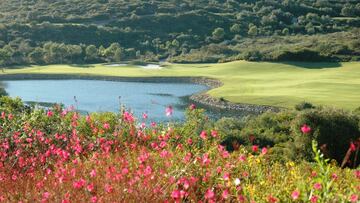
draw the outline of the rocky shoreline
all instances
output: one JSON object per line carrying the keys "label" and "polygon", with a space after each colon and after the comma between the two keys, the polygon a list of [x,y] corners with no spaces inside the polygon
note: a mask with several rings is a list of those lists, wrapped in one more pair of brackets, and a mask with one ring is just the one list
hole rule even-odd
{"label": "rocky shoreline", "polygon": [[[222,82],[216,79],[204,77],[133,77],[111,76],[103,76],[87,74],[22,74],[0,74],[0,80],[63,80],[67,79],[98,80],[114,81],[131,82],[143,82],[172,83],[193,83],[207,86],[210,89],[221,87],[223,84]],[[215,98],[209,95],[205,91],[197,94],[191,95],[189,98],[190,101],[196,103],[213,108],[224,110],[240,112],[249,112],[259,114],[269,111],[277,112],[281,110],[281,108],[270,106],[259,105],[249,104],[244,104],[234,103],[221,99]]]}

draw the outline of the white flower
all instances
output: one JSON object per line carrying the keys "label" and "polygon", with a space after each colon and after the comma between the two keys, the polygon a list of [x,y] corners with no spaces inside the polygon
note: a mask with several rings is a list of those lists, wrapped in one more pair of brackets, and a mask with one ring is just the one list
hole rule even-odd
{"label": "white flower", "polygon": [[237,177],[234,181],[235,186],[241,185],[240,184],[240,179],[238,178]]}

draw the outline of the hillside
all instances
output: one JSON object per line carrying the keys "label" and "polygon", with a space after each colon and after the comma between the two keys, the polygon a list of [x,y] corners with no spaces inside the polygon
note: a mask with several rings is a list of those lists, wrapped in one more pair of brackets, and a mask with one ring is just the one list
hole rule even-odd
{"label": "hillside", "polygon": [[[193,1],[182,0],[172,1],[153,1],[89,0],[28,0],[24,1],[10,0],[2,0],[0,4],[0,65],[30,64],[78,63],[128,60],[144,60],[155,61],[166,58],[171,61],[184,62],[210,62],[227,61],[236,59],[257,60],[300,60],[309,54],[316,56],[310,60],[319,61],[340,61],[359,60],[360,48],[360,40],[355,37],[359,31],[355,29],[360,27],[360,2],[349,0],[334,1],[328,0],[308,1],[304,0],[268,1],[263,0],[257,1],[252,0],[238,1],[233,0]],[[264,49],[264,39],[283,46],[275,51]],[[345,43],[336,43],[345,36],[350,36]],[[321,47],[322,43],[317,41],[319,37],[328,42]],[[305,39],[306,43],[293,46],[294,42],[301,42]],[[253,45],[257,47],[256,51],[248,51]]]}

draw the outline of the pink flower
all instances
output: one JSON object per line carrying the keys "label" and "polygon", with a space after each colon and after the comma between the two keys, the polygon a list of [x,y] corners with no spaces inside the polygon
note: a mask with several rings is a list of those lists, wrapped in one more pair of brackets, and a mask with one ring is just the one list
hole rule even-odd
{"label": "pink flower", "polygon": [[246,160],[246,156],[244,155],[240,155],[238,159],[240,162],[245,162]]}
{"label": "pink flower", "polygon": [[301,128],[301,130],[303,134],[307,134],[311,132],[311,129],[308,125],[304,124]]}
{"label": "pink flower", "polygon": [[142,116],[144,117],[142,118],[146,120],[148,117],[149,116],[145,113],[144,112]]}
{"label": "pink flower", "polygon": [[223,179],[227,181],[228,180],[230,179],[230,173],[226,172],[227,173],[224,173]]}
{"label": "pink flower", "polygon": [[300,194],[301,193],[297,190],[296,190],[294,191],[293,191],[291,195],[293,200],[297,200],[299,198]]}
{"label": "pink flower", "polygon": [[92,192],[94,188],[94,184],[92,183],[87,186],[87,190],[90,192]]}
{"label": "pink flower", "polygon": [[350,202],[354,203],[358,202],[358,195],[354,194],[352,194],[349,199]]}
{"label": "pink flower", "polygon": [[253,145],[252,147],[252,151],[255,152],[257,152],[259,148],[259,146],[257,145]]}
{"label": "pink flower", "polygon": [[227,189],[222,192],[222,196],[225,200],[226,199],[229,197],[229,191]]}
{"label": "pink flower", "polygon": [[48,192],[44,192],[43,195],[43,199],[48,199],[50,197],[50,193]]}
{"label": "pink flower", "polygon": [[245,198],[243,195],[239,195],[238,198],[239,202],[243,203],[243,201],[244,203],[246,199]]}
{"label": "pink flower", "polygon": [[266,147],[263,147],[261,151],[261,152],[263,155],[267,154],[268,150]]}
{"label": "pink flower", "polygon": [[196,109],[196,105],[195,104],[191,104],[189,108],[191,109],[189,110],[193,110]]}
{"label": "pink flower", "polygon": [[75,181],[73,182],[73,186],[75,189],[79,189],[85,186],[86,182],[84,179],[79,179],[81,180]]}
{"label": "pink flower", "polygon": [[98,200],[99,199],[95,196],[93,196],[92,198],[91,196],[91,201],[92,203],[96,203]]}
{"label": "pink flower", "polygon": [[113,187],[109,184],[105,184],[105,190],[107,193],[111,193],[113,191]]}
{"label": "pink flower", "polygon": [[103,126],[103,128],[108,130],[110,128],[110,124],[108,123],[104,123]]}
{"label": "pink flower", "polygon": [[175,190],[171,193],[171,197],[174,199],[180,199],[181,195],[179,190]]}
{"label": "pink flower", "polygon": [[206,131],[202,131],[200,134],[200,137],[204,140],[208,139],[207,138],[207,132]]}
{"label": "pink flower", "polygon": [[316,203],[318,201],[318,197],[316,195],[312,195],[314,196],[311,196],[310,200],[312,203]]}
{"label": "pink flower", "polygon": [[122,171],[122,175],[125,175],[129,173],[129,170],[127,168],[123,168]]}
{"label": "pink flower", "polygon": [[356,152],[356,145],[352,142],[351,142],[349,147],[350,151],[354,152],[355,150]]}
{"label": "pink flower", "polygon": [[53,112],[50,110],[47,111],[47,116],[50,117],[54,116],[53,115]]}
{"label": "pink flower", "polygon": [[207,153],[203,155],[202,160],[202,164],[204,165],[208,165],[211,161],[209,158],[209,156]]}
{"label": "pink flower", "polygon": [[95,177],[96,175],[96,171],[93,169],[90,173],[90,177]]}
{"label": "pink flower", "polygon": [[315,190],[320,190],[322,187],[323,186],[319,183],[315,183],[313,187],[314,187]]}
{"label": "pink flower", "polygon": [[275,203],[279,200],[271,195],[269,195],[268,198],[268,202],[273,203]]}
{"label": "pink flower", "polygon": [[135,119],[132,114],[128,112],[124,112],[123,114],[123,118],[126,122],[131,123],[133,123]]}
{"label": "pink flower", "polygon": [[170,117],[173,113],[173,107],[172,106],[168,106],[165,110],[166,114],[166,116]]}
{"label": "pink flower", "polygon": [[354,173],[357,179],[360,179],[360,170],[356,170]]}
{"label": "pink flower", "polygon": [[215,195],[212,189],[208,189],[205,194],[205,196],[204,194],[205,199],[211,199],[215,197]]}
{"label": "pink flower", "polygon": [[211,132],[211,136],[215,138],[218,136],[218,132],[216,130],[212,130]]}

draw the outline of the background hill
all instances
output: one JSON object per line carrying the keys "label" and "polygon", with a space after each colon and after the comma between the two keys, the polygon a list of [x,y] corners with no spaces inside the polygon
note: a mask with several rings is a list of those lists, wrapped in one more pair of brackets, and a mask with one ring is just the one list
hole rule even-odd
{"label": "background hill", "polygon": [[282,1],[256,0],[234,0],[190,1],[186,0],[154,1],[139,0],[133,1],[110,0],[3,0],[0,3],[0,64],[5,65],[24,64],[75,63],[132,60],[136,59],[156,61],[162,59],[179,62],[211,62],[228,61],[237,59],[274,61],[279,60],[347,61],[352,60],[359,60],[360,50],[359,30],[360,24],[360,3],[355,0],[288,0]]}

